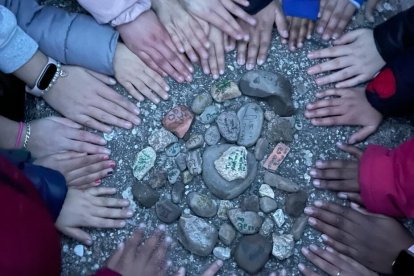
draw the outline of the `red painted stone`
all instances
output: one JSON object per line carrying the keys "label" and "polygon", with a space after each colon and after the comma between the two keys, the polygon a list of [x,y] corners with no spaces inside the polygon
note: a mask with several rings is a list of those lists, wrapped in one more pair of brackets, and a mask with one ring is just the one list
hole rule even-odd
{"label": "red painted stone", "polygon": [[191,126],[194,118],[194,115],[188,107],[183,105],[175,107],[168,112],[165,116],[162,122],[163,126],[167,129],[174,133],[174,134],[180,138],[183,138]]}
{"label": "red painted stone", "polygon": [[290,150],[290,148],[286,145],[282,143],[278,143],[271,154],[270,155],[265,162],[263,166],[266,169],[270,171],[275,172],[283,161],[287,155]]}

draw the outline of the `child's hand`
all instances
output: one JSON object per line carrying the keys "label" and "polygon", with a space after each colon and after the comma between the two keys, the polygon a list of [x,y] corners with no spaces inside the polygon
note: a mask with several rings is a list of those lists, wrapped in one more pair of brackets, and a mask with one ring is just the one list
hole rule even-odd
{"label": "child's hand", "polygon": [[372,23],[373,21],[374,23],[374,18],[373,13],[375,8],[377,8],[379,4],[378,5],[379,0],[368,0],[366,4],[365,11],[365,16],[368,21]]}
{"label": "child's hand", "polygon": [[339,38],[350,21],[356,9],[355,5],[348,0],[321,0],[320,9],[320,18],[317,24],[316,31],[322,35],[323,40],[335,39]]}
{"label": "child's hand", "polygon": [[212,74],[214,79],[218,79],[220,75],[224,74],[225,67],[224,44],[224,36],[222,31],[212,25],[210,28],[209,39],[211,45],[209,49],[209,55],[208,60],[201,59],[201,65],[205,74]]}
{"label": "child's hand", "polygon": [[[308,104],[306,108],[305,115],[306,118],[311,119],[311,123],[316,126],[331,126],[342,125],[361,126],[362,128],[352,135],[349,140],[350,145],[363,140],[376,131],[382,120],[382,116],[377,110],[373,108],[367,100],[365,93],[364,88],[353,88],[351,89],[331,89],[324,92],[317,93],[316,95],[320,100],[312,104]],[[325,97],[336,97],[332,98],[324,99]]]}

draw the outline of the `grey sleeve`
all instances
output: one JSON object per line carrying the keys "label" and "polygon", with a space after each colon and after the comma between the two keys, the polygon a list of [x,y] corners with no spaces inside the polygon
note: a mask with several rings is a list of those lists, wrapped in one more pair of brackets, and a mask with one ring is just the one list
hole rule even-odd
{"label": "grey sleeve", "polygon": [[40,50],[49,56],[66,64],[77,65],[102,73],[112,75],[114,74],[113,65],[113,60],[119,35],[114,29],[106,25],[99,25],[92,17],[87,15],[67,12],[65,10],[48,6],[41,6],[34,0],[0,0],[0,4],[12,11],[16,16],[18,25],[36,41],[39,45]]}

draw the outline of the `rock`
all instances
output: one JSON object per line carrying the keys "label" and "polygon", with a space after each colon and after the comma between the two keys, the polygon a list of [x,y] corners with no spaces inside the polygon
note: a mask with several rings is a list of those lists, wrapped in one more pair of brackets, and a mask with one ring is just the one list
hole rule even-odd
{"label": "rock", "polygon": [[259,206],[259,200],[258,196],[254,195],[250,195],[246,197],[245,197],[242,202],[241,205],[242,210],[245,211],[249,211],[258,212],[260,211]]}
{"label": "rock", "polygon": [[290,150],[290,148],[284,144],[282,143],[278,143],[272,152],[268,157],[266,160],[263,165],[264,168],[270,171],[275,172],[286,157]]}
{"label": "rock", "polygon": [[187,170],[183,172],[182,175],[183,183],[186,184],[187,184],[193,180],[194,176]]}
{"label": "rock", "polygon": [[168,179],[169,183],[174,184],[176,183],[179,178],[180,174],[180,170],[178,169],[172,169],[172,170],[168,172]]}
{"label": "rock", "polygon": [[274,223],[271,218],[266,217],[263,223],[259,233],[264,236],[267,236],[273,233]]}
{"label": "rock", "polygon": [[202,177],[205,184],[209,189],[212,193],[220,199],[232,199],[238,196],[246,190],[251,184],[255,179],[257,172],[257,162],[254,157],[252,153],[248,152],[247,155],[247,175],[245,179],[238,179],[230,182],[225,180],[217,171],[214,166],[214,161],[218,159],[221,155],[233,145],[225,144],[220,145],[212,146],[206,149],[203,155],[203,172]]}
{"label": "rock", "polygon": [[195,134],[195,135],[190,136],[189,140],[185,143],[187,149],[190,150],[196,149],[202,147],[204,144],[204,138],[203,136],[199,134]]}
{"label": "rock", "polygon": [[179,242],[182,244],[184,248],[188,250],[194,254],[201,256],[208,256],[212,251],[217,241],[218,237],[218,233],[216,229],[212,225],[208,223],[204,220],[195,216],[187,215],[183,215],[180,219],[178,225],[178,229],[177,233]]}
{"label": "rock", "polygon": [[241,179],[245,179],[247,175],[247,151],[245,147],[232,146],[223,153],[218,159],[214,161],[214,165],[217,171],[225,180],[230,181]]}
{"label": "rock", "polygon": [[134,197],[138,202],[138,203],[147,208],[151,207],[157,202],[159,198],[159,194],[157,192],[147,185],[142,183],[137,183],[133,185],[132,189],[132,193]]}
{"label": "rock", "polygon": [[269,259],[272,248],[271,243],[267,241],[267,239],[260,235],[251,235],[247,236],[243,236],[235,249],[234,258],[239,267],[251,274],[255,274],[261,270]]}
{"label": "rock", "polygon": [[199,150],[196,150],[189,152],[187,155],[186,161],[187,167],[189,171],[192,175],[197,175],[201,174],[202,170],[203,161]]}
{"label": "rock", "polygon": [[265,120],[267,121],[271,121],[276,117],[276,113],[273,111],[265,111],[264,116]]}
{"label": "rock", "polygon": [[187,154],[181,153],[180,154],[179,153],[175,159],[176,164],[178,168],[180,171],[184,171],[187,168],[186,155]]}
{"label": "rock", "polygon": [[280,261],[288,258],[293,254],[294,244],[293,236],[290,234],[285,235],[281,235],[273,234],[273,245],[272,252],[273,256],[280,260]]}
{"label": "rock", "polygon": [[275,195],[273,189],[267,184],[262,184],[259,189],[259,195],[262,197],[268,197],[274,199],[275,197]]}
{"label": "rock", "polygon": [[174,134],[167,130],[163,128],[156,130],[152,133],[148,139],[148,142],[151,147],[153,147],[156,152],[162,151],[163,150],[168,146],[178,141],[177,137]]}
{"label": "rock", "polygon": [[272,217],[276,224],[279,228],[282,227],[285,222],[285,216],[282,209],[278,209],[277,211],[272,214]]}
{"label": "rock", "polygon": [[158,171],[158,172],[152,174],[152,175],[149,181],[150,185],[153,189],[157,189],[162,187],[165,186],[166,182],[167,182],[167,178],[166,173],[162,171]]}
{"label": "rock", "polygon": [[271,173],[266,171],[264,175],[264,182],[272,187],[288,192],[295,192],[299,191],[300,187],[288,179],[276,174]]}
{"label": "rock", "polygon": [[233,227],[229,224],[228,223],[224,223],[224,224],[220,226],[219,233],[219,238],[222,243],[228,246],[232,243],[236,236],[236,232]]}
{"label": "rock", "polygon": [[294,138],[295,129],[292,126],[289,120],[280,117],[276,117],[276,118],[269,122],[267,127],[266,136],[266,137],[270,143],[287,142],[292,142]]}
{"label": "rock", "polygon": [[234,204],[231,201],[227,200],[220,200],[217,215],[219,218],[224,220],[228,219],[227,213],[229,209],[230,209],[234,208]]}
{"label": "rock", "polygon": [[176,183],[172,186],[171,193],[171,197],[172,201],[176,204],[180,203],[182,201],[185,189],[185,188],[184,184],[180,181]]}
{"label": "rock", "polygon": [[206,133],[205,131],[204,139],[207,145],[215,145],[220,141],[221,137],[218,127],[214,125],[207,129]]}
{"label": "rock", "polygon": [[208,105],[209,106],[212,102],[212,97],[207,93],[203,93],[198,95],[194,98],[191,108],[191,109],[194,113],[198,115],[202,113]]}
{"label": "rock", "polygon": [[269,213],[277,209],[277,203],[274,199],[267,197],[261,197],[260,200],[260,209],[265,213]]}
{"label": "rock", "polygon": [[183,105],[175,107],[168,112],[165,116],[162,122],[163,126],[168,130],[172,132],[180,138],[183,138],[191,126],[194,116],[188,107]]}
{"label": "rock", "polygon": [[153,148],[149,147],[146,147],[137,154],[135,161],[132,167],[134,177],[138,179],[138,180],[142,180],[143,178],[154,165],[155,163],[156,157],[156,153]]}
{"label": "rock", "polygon": [[236,83],[233,82],[228,80],[223,80],[218,82],[211,88],[211,95],[215,101],[220,103],[224,101],[236,98],[242,95]]}
{"label": "rock", "polygon": [[254,152],[255,158],[259,161],[263,159],[265,155],[268,148],[269,144],[268,140],[265,138],[259,138],[256,144]]}
{"label": "rock", "polygon": [[178,143],[173,143],[173,144],[167,147],[165,151],[167,156],[170,157],[174,157],[178,155],[181,151],[181,145]]}
{"label": "rock", "polygon": [[219,247],[215,247],[213,250],[213,255],[217,258],[222,260],[226,260],[230,258],[231,256],[231,249],[229,248]]}
{"label": "rock", "polygon": [[227,141],[232,142],[236,142],[238,139],[239,134],[240,130],[240,123],[236,113],[232,111],[227,111],[222,113],[217,117],[216,121],[220,133]]}
{"label": "rock", "polygon": [[218,107],[214,105],[209,105],[200,116],[199,118],[202,124],[210,124],[214,122],[218,116],[219,114],[219,109]]}
{"label": "rock", "polygon": [[158,218],[163,222],[169,224],[175,221],[179,218],[181,214],[181,210],[180,207],[168,200],[163,200],[156,203],[156,213]]}
{"label": "rock", "polygon": [[308,216],[304,215],[301,215],[300,217],[296,219],[292,226],[291,234],[292,234],[295,241],[296,241],[300,240],[302,236],[308,221]]}
{"label": "rock", "polygon": [[74,247],[74,252],[77,256],[82,257],[83,257],[84,253],[84,246],[79,244]]}
{"label": "rock", "polygon": [[240,109],[237,113],[238,118],[240,123],[240,130],[238,139],[237,144],[242,146],[249,147],[254,145],[260,136],[262,129],[263,124],[264,116],[263,112],[259,105],[255,103],[248,103],[240,108]]}
{"label": "rock", "polygon": [[238,231],[243,234],[254,234],[258,232],[259,231],[263,221],[262,217],[259,216],[256,212],[248,211],[243,211],[240,209],[232,209],[228,211],[228,216],[231,222],[236,229]]}
{"label": "rock", "polygon": [[190,208],[197,216],[202,217],[213,217],[217,214],[218,208],[218,206],[216,202],[209,197],[195,192],[191,192],[187,197],[187,202]]}
{"label": "rock", "polygon": [[295,217],[296,217],[300,216],[303,212],[304,208],[306,207],[306,203],[308,198],[308,194],[301,190],[296,193],[292,193],[288,195],[287,196],[285,202],[285,212],[289,215]]}
{"label": "rock", "polygon": [[272,107],[275,113],[284,116],[289,116],[294,113],[294,109],[292,99],[293,89],[288,79],[278,73],[259,70],[247,72],[242,78],[239,83],[240,90],[244,95],[262,98]]}

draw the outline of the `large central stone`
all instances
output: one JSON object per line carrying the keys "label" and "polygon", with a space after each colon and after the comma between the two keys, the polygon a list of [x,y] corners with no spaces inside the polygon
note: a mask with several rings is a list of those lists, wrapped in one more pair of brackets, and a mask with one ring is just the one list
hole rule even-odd
{"label": "large central stone", "polygon": [[222,177],[228,181],[232,181],[238,179],[245,179],[247,175],[247,151],[245,147],[232,146],[222,154],[220,158],[215,161],[214,162],[215,167],[218,172]]}
{"label": "large central stone", "polygon": [[247,176],[243,179],[236,179],[232,181],[228,181],[219,174],[214,165],[214,161],[220,158],[229,148],[234,147],[234,145],[228,144],[219,145],[208,147],[205,151],[203,155],[203,171],[202,175],[204,182],[206,185],[214,195],[221,199],[232,199],[238,196],[244,192],[251,184],[255,179],[257,172],[257,162],[253,154],[247,151]]}

